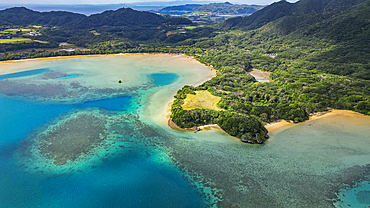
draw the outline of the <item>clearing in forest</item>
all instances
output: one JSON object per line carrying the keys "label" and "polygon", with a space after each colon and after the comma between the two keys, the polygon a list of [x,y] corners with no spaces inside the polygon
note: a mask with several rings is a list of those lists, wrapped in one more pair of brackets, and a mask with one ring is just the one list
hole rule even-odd
{"label": "clearing in forest", "polygon": [[184,110],[190,110],[199,108],[215,110],[219,111],[224,109],[217,107],[217,103],[220,101],[221,97],[215,96],[213,95],[209,92],[205,90],[203,91],[195,91],[196,95],[190,94],[188,94],[186,98],[182,107]]}

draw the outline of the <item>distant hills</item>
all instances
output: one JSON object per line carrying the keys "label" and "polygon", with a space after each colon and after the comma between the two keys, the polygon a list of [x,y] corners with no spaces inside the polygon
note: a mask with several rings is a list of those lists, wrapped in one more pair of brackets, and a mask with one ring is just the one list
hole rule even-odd
{"label": "distant hills", "polygon": [[59,26],[68,24],[78,22],[86,18],[87,16],[80,14],[68,12],[61,11],[53,12],[55,11],[49,12],[39,12],[28,9],[24,7],[15,7],[0,11],[0,24],[23,25],[21,26],[30,25],[50,25]]}
{"label": "distant hills", "polygon": [[137,11],[130,8],[123,8],[113,11],[114,10],[109,10],[102,13],[89,16],[70,12],[60,12],[62,11],[54,12],[39,12],[28,9],[24,7],[16,7],[0,11],[0,22],[15,25],[37,25],[60,26],[79,28],[99,27],[106,26],[156,26],[166,21],[165,17],[153,13]]}
{"label": "distant hills", "polygon": [[251,14],[257,11],[262,8],[263,8],[263,6],[255,5],[249,5],[241,4],[242,5],[233,4],[226,2],[224,3],[220,3],[202,4],[187,4],[183,5],[173,6],[166,7],[156,12],[163,14],[176,15],[180,15],[197,12],[210,13],[220,15],[232,15]]}
{"label": "distant hills", "polygon": [[[71,28],[84,28],[108,26],[121,26],[144,27],[157,27],[172,18],[167,15],[159,15],[151,12],[137,11],[130,8],[122,8],[115,10],[108,10],[101,13],[95,14],[89,16],[72,12],[60,11],[42,12],[34,11],[24,7],[14,7],[0,11],[0,25],[8,24],[13,25],[23,25],[21,26],[34,25],[61,26]],[[264,7],[261,6],[251,5],[236,5],[226,2],[227,3],[199,4],[189,4],[177,6],[172,6],[164,8],[155,12],[162,14],[181,14],[197,12],[208,13],[210,18],[211,15],[242,15],[251,14]],[[174,22],[184,22],[181,24],[191,24],[191,20],[186,20],[182,19],[178,19]],[[218,19],[218,21],[223,21],[224,17]],[[205,16],[207,21],[208,16]]]}

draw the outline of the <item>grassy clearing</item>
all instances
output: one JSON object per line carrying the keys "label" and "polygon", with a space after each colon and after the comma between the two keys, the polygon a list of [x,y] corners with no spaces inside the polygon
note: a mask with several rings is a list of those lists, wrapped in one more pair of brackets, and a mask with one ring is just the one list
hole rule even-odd
{"label": "grassy clearing", "polygon": [[16,38],[12,39],[0,39],[0,43],[14,43],[21,42],[32,41],[31,39],[27,38]]}
{"label": "grassy clearing", "polygon": [[195,26],[189,26],[185,27],[185,29],[192,30],[196,28]]}
{"label": "grassy clearing", "polygon": [[224,110],[218,107],[217,108],[217,103],[220,101],[221,97],[218,97],[211,94],[210,92],[206,91],[195,91],[196,95],[190,94],[188,94],[186,98],[182,107],[184,110],[188,110],[200,108],[206,109],[217,110],[217,111],[222,110]]}

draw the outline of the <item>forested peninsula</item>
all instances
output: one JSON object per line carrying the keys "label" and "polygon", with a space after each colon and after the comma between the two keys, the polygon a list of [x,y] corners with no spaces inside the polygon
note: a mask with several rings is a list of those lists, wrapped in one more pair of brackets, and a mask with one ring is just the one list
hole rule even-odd
{"label": "forested peninsula", "polygon": [[[308,119],[310,114],[331,109],[344,109],[370,115],[370,0],[323,0],[318,3],[314,0],[302,0],[295,3],[289,3],[285,1],[276,2],[246,17],[231,18],[217,24],[205,24],[201,22],[193,22],[188,19],[137,11],[127,8],[87,16],[66,12],[37,12],[23,8],[14,8],[0,11],[0,20],[1,40],[19,38],[17,42],[0,42],[0,60],[10,60],[56,56],[126,53],[180,53],[195,57],[199,61],[212,67],[218,71],[217,76],[197,87],[186,86],[178,91],[171,109],[171,118],[179,127],[186,128],[210,124],[217,124],[230,135],[240,138],[242,142],[263,143],[268,139],[268,133],[263,124],[283,119],[293,122],[301,122]],[[198,109],[184,110],[182,106],[187,96],[201,90],[205,90],[221,98],[217,105],[224,110]],[[248,72],[255,69],[271,72],[268,83],[257,82]],[[25,39],[19,39],[29,30],[43,34]]]}

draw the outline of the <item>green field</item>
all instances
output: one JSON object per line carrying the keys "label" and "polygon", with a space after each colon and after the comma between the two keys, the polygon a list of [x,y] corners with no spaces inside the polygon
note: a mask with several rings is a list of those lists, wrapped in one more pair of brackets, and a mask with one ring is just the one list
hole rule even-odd
{"label": "green field", "polygon": [[205,90],[201,90],[203,91],[195,91],[196,95],[190,94],[188,94],[186,98],[182,107],[184,110],[201,109],[208,109],[215,110],[219,111],[222,110],[221,108],[217,107],[217,103],[221,100],[221,97],[218,97],[213,95],[209,92]]}
{"label": "green field", "polygon": [[0,39],[0,43],[15,43],[19,42],[32,41],[30,38],[15,38],[13,39]]}

